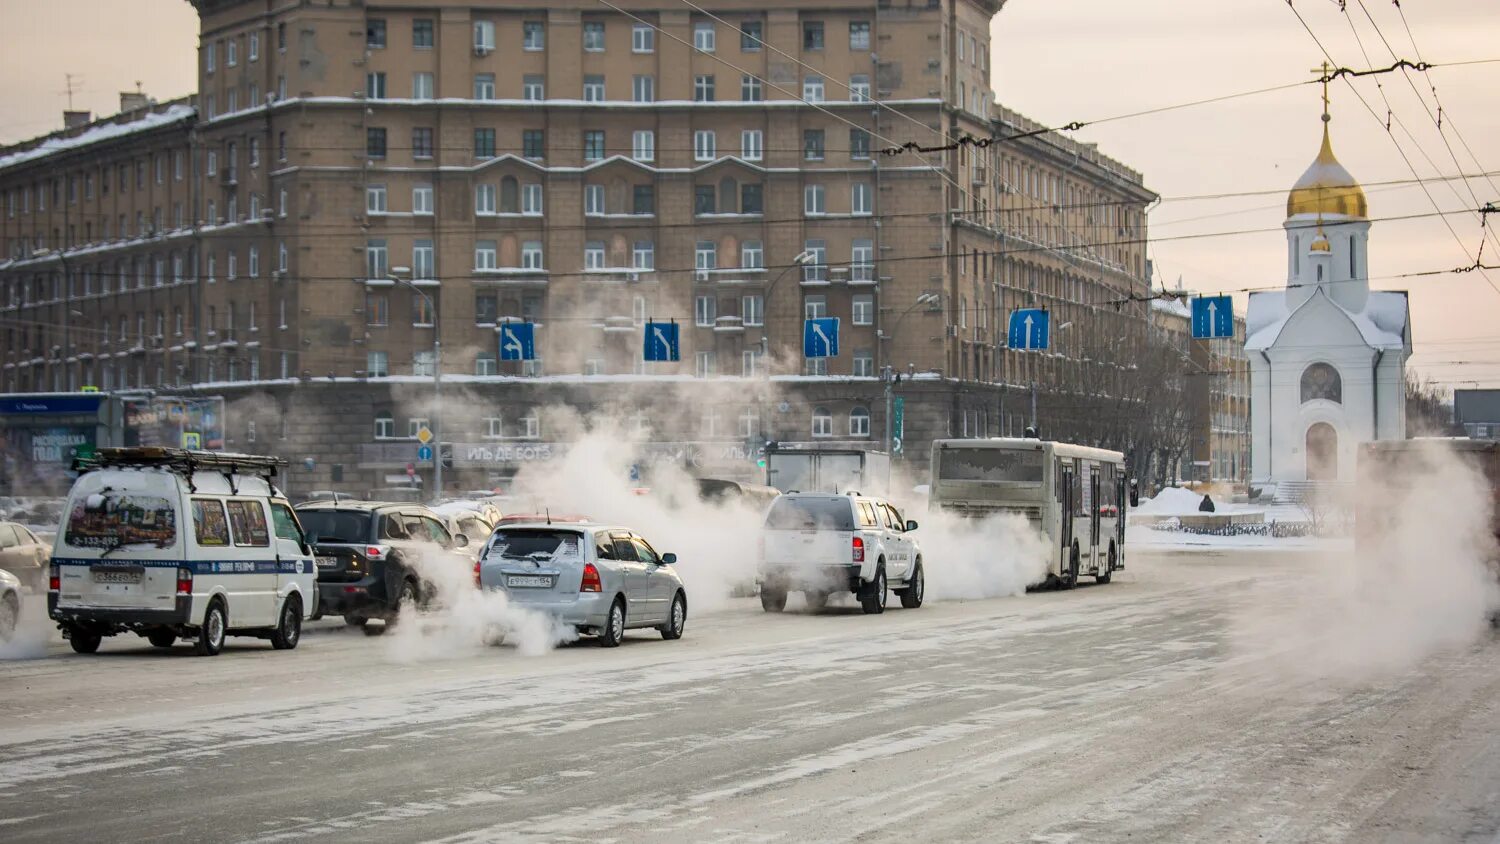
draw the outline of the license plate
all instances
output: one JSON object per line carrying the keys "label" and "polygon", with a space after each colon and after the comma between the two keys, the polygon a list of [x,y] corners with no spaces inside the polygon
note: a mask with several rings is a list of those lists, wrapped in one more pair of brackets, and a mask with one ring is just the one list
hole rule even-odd
{"label": "license plate", "polygon": [[338,561],[336,557],[322,556],[318,556],[316,560],[317,567],[321,569],[337,567]]}
{"label": "license plate", "polygon": [[552,578],[543,576],[508,576],[505,584],[509,587],[532,588],[550,588],[552,585]]}
{"label": "license plate", "polygon": [[138,584],[142,579],[142,573],[137,571],[107,570],[94,570],[92,574],[94,582],[99,583]]}

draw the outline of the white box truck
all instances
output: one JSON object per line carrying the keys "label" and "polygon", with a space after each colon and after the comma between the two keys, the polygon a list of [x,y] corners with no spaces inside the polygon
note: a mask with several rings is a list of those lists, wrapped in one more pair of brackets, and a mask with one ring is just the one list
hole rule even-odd
{"label": "white box truck", "polygon": [[883,496],[887,494],[890,481],[890,459],[887,453],[851,447],[802,446],[790,444],[774,444],[766,448],[767,485],[783,491],[816,492],[840,494],[855,491],[870,495]]}

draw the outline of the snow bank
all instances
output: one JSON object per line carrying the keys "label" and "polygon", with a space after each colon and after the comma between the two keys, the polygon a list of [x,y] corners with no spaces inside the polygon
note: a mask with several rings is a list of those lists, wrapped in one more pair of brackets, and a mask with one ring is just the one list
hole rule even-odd
{"label": "snow bank", "polygon": [[[1139,506],[1133,509],[1133,512],[1146,515],[1185,515],[1198,513],[1203,495],[1181,487],[1170,487],[1160,491],[1155,498],[1142,500]],[[1225,502],[1214,500],[1218,512],[1224,512]]]}

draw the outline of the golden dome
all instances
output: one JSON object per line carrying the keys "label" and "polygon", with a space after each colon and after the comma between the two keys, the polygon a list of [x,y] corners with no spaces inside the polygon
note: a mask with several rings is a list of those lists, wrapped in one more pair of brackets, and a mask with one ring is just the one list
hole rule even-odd
{"label": "golden dome", "polygon": [[1318,156],[1292,189],[1287,199],[1287,214],[1289,218],[1300,214],[1315,215],[1340,215],[1346,217],[1367,218],[1367,202],[1364,192],[1349,172],[1337,161],[1332,150],[1327,125],[1325,121],[1322,145]]}

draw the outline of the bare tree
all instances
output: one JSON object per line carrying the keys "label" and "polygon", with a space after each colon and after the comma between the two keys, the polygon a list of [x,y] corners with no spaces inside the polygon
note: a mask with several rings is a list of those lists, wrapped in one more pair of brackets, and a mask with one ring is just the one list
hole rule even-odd
{"label": "bare tree", "polygon": [[1407,371],[1405,383],[1405,395],[1408,436],[1450,436],[1463,434],[1462,429],[1454,424],[1453,408],[1451,392],[1427,379],[1420,378],[1413,372]]}

